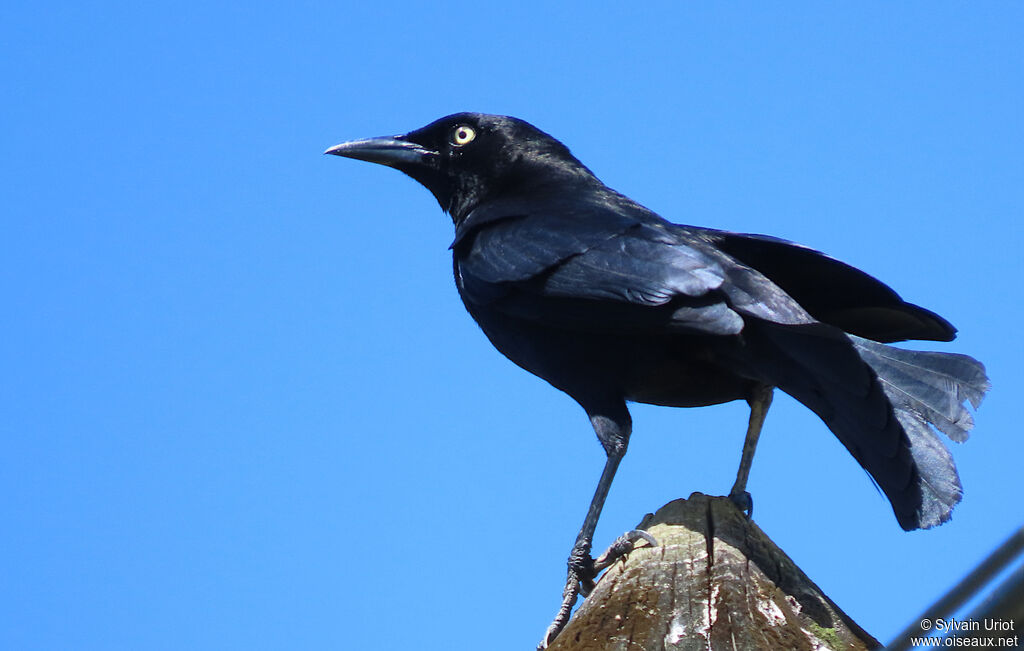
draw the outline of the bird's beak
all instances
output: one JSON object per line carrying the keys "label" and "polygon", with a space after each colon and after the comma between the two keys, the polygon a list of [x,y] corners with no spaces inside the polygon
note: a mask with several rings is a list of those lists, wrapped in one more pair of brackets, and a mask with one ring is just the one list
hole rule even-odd
{"label": "bird's beak", "polygon": [[392,167],[398,167],[419,166],[438,156],[438,153],[409,140],[405,140],[403,136],[389,136],[345,142],[328,148],[324,153],[376,163]]}

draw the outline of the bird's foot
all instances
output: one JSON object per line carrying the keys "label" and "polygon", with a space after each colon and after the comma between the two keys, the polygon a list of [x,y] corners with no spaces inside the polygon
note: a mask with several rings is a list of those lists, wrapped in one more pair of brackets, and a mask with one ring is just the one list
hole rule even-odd
{"label": "bird's foot", "polygon": [[[632,530],[625,533],[615,540],[593,563],[594,576],[613,564],[618,559],[633,551],[637,543],[642,540],[648,542],[650,546],[658,546],[657,540],[650,534],[641,530]],[[586,590],[581,593],[587,597],[594,586],[592,580]]]}
{"label": "bird's foot", "polygon": [[753,502],[751,494],[746,490],[740,492],[732,491],[728,497],[749,519],[752,515],[753,507]]}
{"label": "bird's foot", "polygon": [[569,558],[566,584],[563,590],[563,600],[558,612],[537,649],[541,651],[549,646],[569,622],[573,607],[580,595],[587,596],[593,590],[597,574],[605,569],[634,549],[638,541],[643,540],[654,546],[658,545],[656,539],[648,533],[640,530],[632,530],[619,537],[595,560],[590,556],[590,542],[579,542],[574,546]]}
{"label": "bird's foot", "polygon": [[594,562],[590,554],[590,541],[577,541],[572,550],[568,562],[567,578],[563,592],[562,603],[555,617],[537,648],[538,651],[546,649],[568,623],[573,608],[585,582],[592,585],[595,574]]}

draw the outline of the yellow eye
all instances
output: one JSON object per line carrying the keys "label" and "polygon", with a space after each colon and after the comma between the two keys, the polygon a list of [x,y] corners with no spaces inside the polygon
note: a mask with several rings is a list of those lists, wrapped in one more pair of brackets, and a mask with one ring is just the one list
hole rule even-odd
{"label": "yellow eye", "polygon": [[474,129],[468,126],[457,126],[452,133],[452,143],[457,146],[462,146],[467,144],[476,138],[476,133]]}

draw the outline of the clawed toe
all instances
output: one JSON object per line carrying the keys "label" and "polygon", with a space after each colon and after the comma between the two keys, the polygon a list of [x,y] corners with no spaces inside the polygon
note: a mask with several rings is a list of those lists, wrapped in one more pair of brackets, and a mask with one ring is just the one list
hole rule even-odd
{"label": "clawed toe", "polygon": [[645,541],[652,546],[657,546],[657,541],[651,534],[640,530],[632,530],[619,537],[595,560],[590,556],[588,544],[575,546],[569,558],[567,580],[563,593],[562,605],[539,646],[538,650],[546,649],[568,623],[572,608],[576,601],[578,595],[588,596],[595,586],[595,579],[599,573],[633,550],[639,541]]}
{"label": "clawed toe", "polygon": [[605,552],[598,557],[593,563],[593,567],[595,575],[610,566],[617,560],[632,551],[640,540],[644,540],[651,546],[658,546],[657,540],[650,534],[641,530],[632,530],[623,534],[612,543]]}
{"label": "clawed toe", "polygon": [[730,493],[729,498],[749,519],[752,516],[753,502],[751,494],[746,491]]}

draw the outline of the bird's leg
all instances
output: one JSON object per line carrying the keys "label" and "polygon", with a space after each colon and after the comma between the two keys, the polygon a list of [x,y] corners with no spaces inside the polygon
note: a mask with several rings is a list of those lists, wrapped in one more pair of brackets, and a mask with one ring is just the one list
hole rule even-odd
{"label": "bird's leg", "polygon": [[736,479],[728,497],[748,516],[752,515],[752,498],[746,487],[753,458],[763,424],[773,397],[773,387],[765,385],[757,385],[747,400],[750,407],[750,417],[743,447],[741,460]]}
{"label": "bird's leg", "polygon": [[594,562],[590,554],[593,537],[598,519],[613,478],[625,450],[625,445],[618,455],[609,454],[607,460],[585,520],[569,556],[567,577],[562,597],[562,603],[557,614],[547,630],[543,640],[537,649],[545,649],[557,636],[569,621],[572,609],[584,587],[589,587],[595,573]]}
{"label": "bird's leg", "polygon": [[624,404],[612,410],[613,418],[588,410],[593,426],[607,454],[607,459],[585,519],[569,557],[566,583],[563,592],[562,603],[554,620],[549,627],[538,649],[545,649],[557,636],[569,621],[572,609],[582,591],[586,594],[592,585],[596,570],[590,553],[597,523],[616,471],[626,451],[631,428],[631,420]]}

